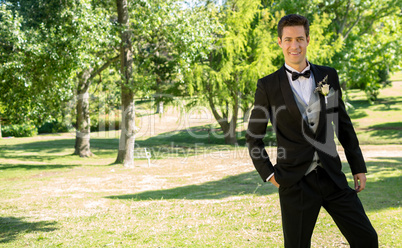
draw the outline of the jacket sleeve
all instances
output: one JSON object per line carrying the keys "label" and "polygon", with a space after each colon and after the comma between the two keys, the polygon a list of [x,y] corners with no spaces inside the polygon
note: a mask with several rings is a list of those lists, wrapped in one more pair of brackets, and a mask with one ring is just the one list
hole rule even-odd
{"label": "jacket sleeve", "polygon": [[360,148],[358,139],[354,129],[350,118],[347,113],[344,103],[342,99],[342,94],[339,82],[339,78],[337,73],[335,69],[333,69],[335,74],[334,78],[336,79],[334,85],[334,87],[338,94],[338,118],[334,122],[335,128],[335,132],[341,144],[344,149],[346,157],[351,169],[353,175],[360,173],[366,173],[367,171],[363,155]]}
{"label": "jacket sleeve", "polygon": [[268,99],[267,94],[262,81],[260,79],[257,84],[257,90],[256,88],[254,107],[251,114],[246,135],[246,140],[249,151],[250,156],[255,167],[257,171],[260,175],[264,183],[270,175],[274,173],[274,169],[269,157],[265,149],[265,145],[263,139],[266,133],[269,116],[269,110],[270,108]]}

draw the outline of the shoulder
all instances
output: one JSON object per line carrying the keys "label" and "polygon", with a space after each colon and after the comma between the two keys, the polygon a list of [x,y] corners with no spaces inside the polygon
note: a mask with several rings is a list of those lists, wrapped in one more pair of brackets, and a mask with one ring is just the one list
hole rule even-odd
{"label": "shoulder", "polygon": [[259,79],[257,85],[257,91],[258,95],[263,95],[267,100],[271,102],[272,100],[273,99],[280,95],[282,95],[281,92],[281,87],[280,82],[283,81],[286,76],[285,70],[282,68],[264,77]]}
{"label": "shoulder", "polygon": [[280,75],[282,68],[280,68],[280,69],[258,80],[258,84],[261,84],[265,86],[270,85],[270,86],[275,84],[279,83],[280,79]]}

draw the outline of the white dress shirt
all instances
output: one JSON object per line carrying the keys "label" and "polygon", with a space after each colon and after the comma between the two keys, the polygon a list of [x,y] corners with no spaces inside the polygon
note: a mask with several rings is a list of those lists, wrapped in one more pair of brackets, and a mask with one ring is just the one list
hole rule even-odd
{"label": "white dress shirt", "polygon": [[[295,91],[298,95],[304,102],[304,103],[308,105],[310,100],[311,94],[313,93],[314,89],[315,82],[314,81],[314,77],[312,73],[310,74],[310,78],[308,78],[301,76],[296,80],[294,82],[292,79],[292,74],[286,70],[286,73],[293,91]],[[285,67],[289,70],[293,72],[293,71],[299,73],[298,71],[289,66],[285,63]],[[310,70],[310,65],[308,62],[308,66],[300,73],[303,73],[308,70]]]}

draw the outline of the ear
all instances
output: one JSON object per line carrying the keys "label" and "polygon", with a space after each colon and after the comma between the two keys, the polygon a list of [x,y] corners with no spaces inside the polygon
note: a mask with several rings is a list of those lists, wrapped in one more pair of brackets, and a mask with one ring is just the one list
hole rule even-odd
{"label": "ear", "polygon": [[279,36],[277,41],[279,46],[282,47],[282,42],[280,37]]}
{"label": "ear", "polygon": [[307,46],[309,44],[310,40],[310,36],[308,36],[307,39]]}

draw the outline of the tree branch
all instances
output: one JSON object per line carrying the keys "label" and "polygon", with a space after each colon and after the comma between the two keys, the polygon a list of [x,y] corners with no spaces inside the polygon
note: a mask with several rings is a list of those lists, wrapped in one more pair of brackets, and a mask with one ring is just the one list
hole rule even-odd
{"label": "tree branch", "polygon": [[349,0],[347,6],[344,16],[343,20],[341,21],[339,31],[338,33],[342,33],[346,23],[347,19],[350,9],[351,0]]}
{"label": "tree branch", "polygon": [[89,78],[89,80],[93,79],[95,76],[99,74],[104,70],[112,63],[118,61],[120,57],[120,55],[118,55],[114,57],[107,60],[107,62],[102,66],[96,70],[92,72]]}
{"label": "tree branch", "polygon": [[357,25],[361,18],[361,13],[359,13],[358,16],[357,20],[353,23],[344,36],[345,41],[346,40],[348,36],[354,27]]}

